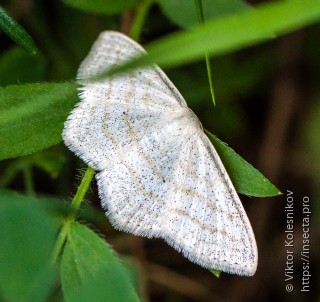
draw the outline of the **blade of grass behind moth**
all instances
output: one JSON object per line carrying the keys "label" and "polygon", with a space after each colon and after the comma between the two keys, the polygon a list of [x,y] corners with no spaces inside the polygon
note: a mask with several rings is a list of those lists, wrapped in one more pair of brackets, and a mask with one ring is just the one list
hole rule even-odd
{"label": "blade of grass behind moth", "polygon": [[144,0],[137,8],[135,14],[134,20],[130,32],[129,36],[135,41],[139,41],[140,38],[143,25],[144,24],[147,17],[147,15],[154,1],[155,0]]}
{"label": "blade of grass behind moth", "polygon": [[[211,96],[214,106],[216,105],[213,87],[212,76],[211,64],[210,57],[207,51],[205,51],[205,57],[209,83]],[[200,25],[204,25],[204,16],[203,11],[202,0],[195,0],[195,4],[198,18]]]}
{"label": "blade of grass behind moth", "polygon": [[[87,80],[96,80],[137,68],[149,65],[156,63],[163,68],[175,67],[192,62],[198,61],[203,57],[203,53],[207,51],[211,57],[215,56],[223,55],[257,44],[261,43],[276,36],[285,34],[316,22],[320,20],[320,11],[319,0],[293,0],[289,1],[279,1],[257,5],[254,10],[247,11],[215,20],[209,21],[205,24],[190,31],[177,32],[156,40],[145,47],[148,55],[144,54],[132,60],[112,69],[105,70],[93,77],[88,78]],[[213,39],[215,43],[211,43]]]}

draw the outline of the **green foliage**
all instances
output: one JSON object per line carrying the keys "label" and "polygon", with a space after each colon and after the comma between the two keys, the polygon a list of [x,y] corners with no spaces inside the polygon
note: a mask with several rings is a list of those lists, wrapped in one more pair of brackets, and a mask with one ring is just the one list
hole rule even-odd
{"label": "green foliage", "polygon": [[95,0],[63,0],[65,3],[75,8],[89,12],[102,14],[106,14],[108,15],[120,13],[125,10],[133,7],[138,4],[140,0],[119,0],[115,1]]}
{"label": "green foliage", "polygon": [[257,170],[251,165],[242,158],[232,149],[216,137],[207,131],[205,132],[213,144],[220,157],[223,162],[226,169],[235,187],[237,192],[250,196],[262,197],[266,197],[275,196],[282,193],[267,179]]}
{"label": "green foliage", "polygon": [[0,300],[9,302],[20,301],[44,301],[51,291],[54,280],[55,274],[54,268],[50,265],[50,259],[55,240],[56,233],[58,229],[57,221],[52,216],[46,208],[39,202],[44,201],[4,191],[0,191],[0,247]]}
{"label": "green foliage", "polygon": [[[210,91],[212,99],[214,105],[216,104],[215,101],[214,91],[212,77],[211,63],[209,54],[206,52],[205,51],[205,56],[207,71],[209,83]],[[196,8],[197,13],[198,17],[199,24],[202,26],[205,22],[202,0],[195,0]]]}
{"label": "green foliage", "polygon": [[0,29],[1,29],[15,42],[22,47],[27,51],[32,54],[35,54],[37,50],[36,46],[30,36],[21,25],[18,24],[13,18],[9,16],[5,10],[0,5]]}
{"label": "green foliage", "polygon": [[76,84],[72,83],[48,83],[44,84],[32,84],[11,86],[0,88],[0,105],[1,109],[0,114],[0,159],[10,158],[24,155],[44,149],[62,141],[61,134],[63,128],[63,124],[72,108],[78,99],[76,93]]}
{"label": "green foliage", "polygon": [[210,269],[209,271],[218,278],[220,277],[221,272],[217,270],[214,269]]}
{"label": "green foliage", "polygon": [[156,62],[164,67],[169,67],[176,66],[201,59],[206,51],[212,56],[216,56],[226,54],[256,44],[260,43],[274,36],[287,33],[318,21],[320,18],[320,6],[318,0],[309,0],[305,1],[295,0],[290,1],[280,1],[262,5],[258,8],[208,22],[203,26],[201,26],[191,31],[176,33],[156,41],[145,47],[149,55],[143,56],[129,62],[112,71],[108,70],[97,76],[101,77],[140,66],[148,65]]}
{"label": "green foliage", "polygon": [[73,222],[70,226],[65,248],[63,252],[60,272],[63,292],[67,302],[106,301],[139,301],[139,300],[124,268],[119,262],[113,252],[107,244],[92,231],[79,223]]}
{"label": "green foliage", "polygon": [[[172,25],[168,19],[183,29],[179,32],[157,39],[147,47],[149,55],[130,63],[121,69],[140,66],[155,62],[167,67],[174,67],[204,58],[205,54],[218,57],[213,63],[214,78],[213,85],[219,104],[218,108],[212,107],[204,66],[193,65],[172,71],[173,83],[180,83],[185,96],[192,108],[198,111],[207,128],[217,127],[219,133],[235,135],[247,126],[240,108],[239,97],[247,97],[252,91],[264,93],[270,88],[262,86],[270,72],[273,57],[269,51],[256,56],[252,53],[248,62],[237,60],[236,56],[225,55],[306,26],[320,20],[320,6],[318,0],[270,1],[254,8],[241,0],[202,0],[205,24],[198,27],[195,0],[132,0],[128,1],[86,0],[65,0],[53,4],[59,14],[55,25],[53,18],[48,21],[44,8],[48,3],[34,2],[35,8],[31,17],[24,19],[41,50],[37,56],[31,56],[17,47],[13,47],[1,53],[0,60],[0,101],[0,160],[11,159],[0,163],[0,187],[26,188],[27,193],[33,194],[47,190],[42,188],[43,182],[33,184],[33,179],[39,180],[43,174],[57,179],[52,187],[71,183],[73,179],[71,156],[61,147],[38,152],[61,142],[61,134],[64,122],[78,100],[75,82],[65,82],[70,75],[74,75],[80,61],[99,32],[105,29],[116,29],[119,21],[131,15],[121,13],[131,8],[135,14],[130,33],[137,41],[144,31],[147,40],[172,31]],[[75,221],[77,216],[84,218],[96,213],[88,206],[89,210],[83,209],[78,213],[94,173],[93,169],[88,169],[68,211],[55,206],[65,204],[67,198],[37,198],[0,190],[0,301],[44,301],[51,300],[57,288],[62,287],[64,301],[139,301],[132,284],[136,284],[138,279],[133,265],[128,273],[107,243],[87,227]],[[237,191],[245,195],[263,197],[280,195],[280,191],[258,171],[211,133],[207,133],[223,162]],[[37,48],[28,33],[0,7],[0,27],[10,38],[33,55]],[[319,124],[319,110],[316,106],[307,133],[307,146],[314,161],[316,161],[320,143],[316,135]],[[157,3],[164,15],[149,10]],[[32,172],[33,166],[45,172],[33,177]],[[210,270],[214,275],[219,276],[220,271]],[[61,191],[53,191],[49,193],[57,196]],[[314,165],[316,176],[319,170],[318,166]],[[135,281],[130,280],[130,275],[135,276]],[[149,28],[143,25],[149,20]]]}
{"label": "green foliage", "polygon": [[[173,22],[179,26],[183,28],[190,28],[198,25],[198,20],[195,8],[195,0],[158,0],[158,1],[164,14]],[[242,12],[247,10],[251,8],[248,4],[240,0],[202,0],[202,4],[204,13],[204,17],[205,21],[221,18],[233,14]]]}
{"label": "green foliage", "polygon": [[38,53],[37,55],[31,55],[26,52],[20,48],[16,47],[12,47],[12,48],[5,52],[0,58],[0,86],[4,86],[8,85],[26,83],[36,82],[40,81],[44,78],[46,65],[43,56]]}
{"label": "green foliage", "polygon": [[52,178],[57,178],[65,162],[65,158],[64,157],[61,153],[55,152],[51,152],[47,151],[47,152],[36,153],[29,156],[30,157],[33,164],[49,174]]}

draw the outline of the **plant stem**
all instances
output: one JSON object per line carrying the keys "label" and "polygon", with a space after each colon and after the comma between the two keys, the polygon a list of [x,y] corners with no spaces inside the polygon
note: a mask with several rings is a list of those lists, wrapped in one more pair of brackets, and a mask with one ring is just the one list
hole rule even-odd
{"label": "plant stem", "polygon": [[32,169],[31,165],[27,163],[23,168],[23,174],[25,187],[27,195],[31,196],[35,196],[35,193],[33,180],[32,173]]}
{"label": "plant stem", "polygon": [[[214,92],[213,87],[212,74],[210,58],[208,52],[205,52],[205,56],[207,69],[209,84],[210,88],[210,92],[212,97],[213,104],[216,105],[215,100]],[[195,0],[196,9],[199,22],[201,26],[204,25],[204,17],[202,4],[202,0]]]}
{"label": "plant stem", "polygon": [[90,185],[92,179],[95,173],[95,171],[93,168],[89,167],[88,167],[77,191],[76,194],[73,199],[71,204],[71,208],[75,211],[77,211],[79,208],[88,189]]}
{"label": "plant stem", "polygon": [[136,11],[135,16],[130,32],[129,36],[136,41],[139,41],[140,38],[143,25],[146,19],[147,14],[150,8],[154,1],[155,0],[144,0],[138,7]]}
{"label": "plant stem", "polygon": [[204,17],[202,4],[202,0],[195,0],[195,4],[198,18],[200,24],[203,25],[204,23]]}
{"label": "plant stem", "polygon": [[20,169],[19,164],[17,164],[18,160],[15,160],[9,164],[5,170],[1,175],[0,180],[0,188],[4,187],[11,183],[11,182],[15,177],[18,173]]}
{"label": "plant stem", "polygon": [[211,66],[210,58],[208,53],[206,51],[205,54],[206,62],[208,77],[209,82],[211,97],[212,95],[212,99],[214,106],[216,105],[215,100],[214,92],[213,87],[212,75]]}
{"label": "plant stem", "polygon": [[89,188],[91,181],[95,173],[94,169],[90,167],[88,167],[81,182],[73,199],[70,206],[73,211],[65,220],[61,228],[55,245],[53,250],[52,257],[52,263],[54,264],[58,258],[69,232],[70,224],[70,223],[74,221],[76,216],[76,212],[79,208],[80,207],[86,193]]}
{"label": "plant stem", "polygon": [[57,238],[57,240],[53,249],[52,257],[51,260],[53,265],[55,264],[61,251],[65,241],[69,232],[70,223],[72,220],[71,216],[70,218],[69,216],[64,222],[59,232],[59,234]]}

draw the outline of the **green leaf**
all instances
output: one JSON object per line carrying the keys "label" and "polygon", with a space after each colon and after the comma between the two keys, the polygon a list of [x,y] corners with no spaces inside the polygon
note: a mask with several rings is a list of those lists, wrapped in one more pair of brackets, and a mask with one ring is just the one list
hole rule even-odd
{"label": "green leaf", "polygon": [[2,6],[0,6],[0,29],[1,29],[15,42],[22,47],[27,51],[32,54],[36,53],[37,49],[33,40],[23,27],[16,22],[13,18],[9,16]]}
{"label": "green leaf", "polygon": [[62,141],[61,133],[63,128],[63,124],[74,105],[78,100],[76,89],[76,83],[51,83],[35,84],[17,85],[0,88],[0,159],[10,158],[24,155],[47,148]]}
{"label": "green leaf", "polygon": [[221,271],[214,269],[210,269],[208,270],[218,278],[220,277]]}
{"label": "green leaf", "polygon": [[122,256],[121,259],[121,261],[128,275],[130,280],[136,291],[139,291],[139,279],[140,281],[142,276],[140,276],[138,267],[136,262],[135,259],[128,256]]}
{"label": "green leaf", "polygon": [[[194,0],[158,0],[158,2],[161,7],[163,13],[173,22],[183,28],[190,28],[198,25],[198,22]],[[202,4],[204,13],[204,17],[206,21],[212,20],[227,16],[236,13],[245,11],[251,8],[250,5],[240,0],[202,0]]]}
{"label": "green leaf", "polygon": [[224,18],[207,22],[204,26],[197,27],[191,31],[175,33],[171,35],[156,41],[145,47],[148,53],[112,70],[107,70],[98,75],[98,78],[126,70],[152,64],[155,62],[163,67],[176,66],[201,59],[205,51],[212,56],[216,56],[229,53],[264,41],[275,35],[285,34],[316,22],[320,20],[320,4],[319,0],[293,0],[289,1],[279,1],[261,5],[254,9]]}
{"label": "green leaf", "polygon": [[208,131],[206,130],[205,132],[213,144],[223,163],[237,192],[245,195],[259,197],[267,197],[280,195],[281,193],[278,188],[277,188],[266,178],[256,169],[242,158],[232,149]]}
{"label": "green leaf", "polygon": [[31,55],[27,53],[22,49],[18,47],[13,47],[1,55],[0,60],[0,85],[3,86],[21,83],[33,82],[37,82],[43,80],[45,73],[45,62],[44,57],[38,54],[36,55]]}
{"label": "green leaf", "polygon": [[64,296],[67,302],[107,301],[114,302],[122,301],[127,302],[139,300],[130,281],[127,273],[108,245],[96,234],[85,226],[73,221],[70,225],[69,233],[62,257],[60,274]]}
{"label": "green leaf", "polygon": [[0,191],[0,264],[0,300],[9,302],[22,301],[45,301],[52,288],[55,276],[54,267],[50,265],[50,259],[55,240],[58,227],[53,216],[39,201],[32,198],[8,192]]}
{"label": "green leaf", "polygon": [[141,0],[119,0],[115,1],[97,0],[63,0],[65,3],[73,7],[87,12],[95,13],[108,14],[106,15],[117,14],[123,12],[123,11],[133,7],[138,4]]}
{"label": "green leaf", "polygon": [[46,172],[53,178],[56,178],[61,170],[65,161],[65,157],[61,154],[56,152],[40,152],[42,153],[37,153],[33,154],[31,159],[32,163]]}

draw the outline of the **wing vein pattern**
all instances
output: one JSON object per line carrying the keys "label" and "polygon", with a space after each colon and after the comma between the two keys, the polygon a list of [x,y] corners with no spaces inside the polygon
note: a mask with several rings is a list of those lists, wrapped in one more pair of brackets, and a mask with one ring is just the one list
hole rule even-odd
{"label": "wing vein pattern", "polygon": [[257,248],[252,228],[239,198],[225,169],[216,151],[203,131],[200,123],[194,114],[187,106],[182,96],[159,67],[152,66],[98,81],[92,81],[88,78],[107,68],[111,68],[145,52],[142,47],[122,34],[110,30],[100,34],[87,57],[80,66],[77,78],[83,82],[79,94],[81,100],[66,121],[63,136],[65,144],[89,165],[98,171],[96,176],[102,205],[112,224],[118,229],[142,236],[162,238],[168,243],[190,260],[204,267],[242,275],[254,275],[257,265]]}

